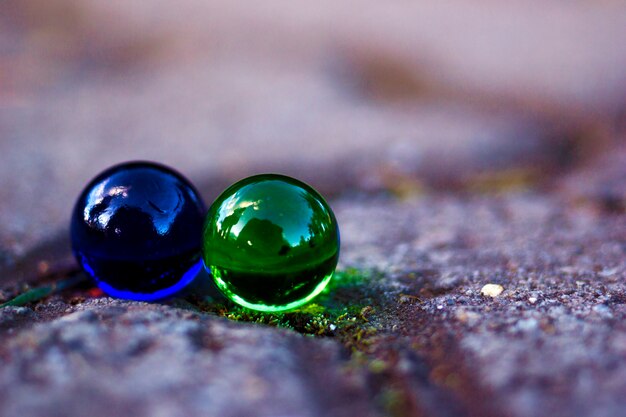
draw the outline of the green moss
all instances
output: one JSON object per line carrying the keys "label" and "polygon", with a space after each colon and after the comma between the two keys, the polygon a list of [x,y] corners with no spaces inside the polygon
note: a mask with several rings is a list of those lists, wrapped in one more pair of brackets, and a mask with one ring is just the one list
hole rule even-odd
{"label": "green moss", "polygon": [[363,294],[376,275],[373,271],[362,271],[354,268],[350,268],[345,270],[336,272],[331,282],[325,291],[316,298],[314,303],[310,303],[296,310],[282,313],[272,313],[256,311],[244,308],[226,300],[216,301],[210,298],[198,299],[192,296],[189,301],[200,311],[237,321],[247,322],[286,328],[308,335],[331,337],[340,337],[349,348],[362,343],[363,335],[371,333],[371,329],[362,328],[369,322],[367,316],[373,311],[372,307],[363,302]]}
{"label": "green moss", "polygon": [[285,313],[268,313],[255,311],[244,308],[229,302],[208,302],[193,303],[200,311],[217,315],[235,321],[248,322],[292,329],[301,333],[319,336],[333,336],[356,324],[366,322],[359,315],[360,310],[359,306],[348,306],[341,308],[330,308],[317,304],[310,304],[301,309]]}
{"label": "green moss", "polygon": [[86,277],[82,274],[72,274],[70,277],[51,284],[33,288],[28,288],[22,293],[10,300],[0,305],[0,308],[11,306],[23,306],[27,304],[39,301],[48,296],[61,291],[75,286],[86,281]]}
{"label": "green moss", "polygon": [[393,387],[385,387],[377,397],[377,401],[388,416],[401,416],[406,415],[407,403],[406,397],[401,390],[397,389]]}
{"label": "green moss", "polygon": [[385,371],[389,368],[389,366],[385,361],[378,359],[373,359],[369,364],[368,368],[370,372],[377,374],[381,373]]}

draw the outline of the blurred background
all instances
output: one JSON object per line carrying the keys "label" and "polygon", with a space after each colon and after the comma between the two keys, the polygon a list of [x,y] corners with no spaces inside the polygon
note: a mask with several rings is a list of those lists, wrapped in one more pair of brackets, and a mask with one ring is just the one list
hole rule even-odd
{"label": "blurred background", "polygon": [[0,229],[5,261],[65,228],[69,211],[81,187],[94,175],[111,164],[134,159],[157,160],[175,167],[200,185],[209,203],[225,184],[251,173],[277,171],[301,177],[331,195],[354,189],[367,192],[390,189],[403,192],[489,186],[542,184],[554,174],[612,148],[623,133],[626,95],[626,7],[622,1],[574,2],[496,1],[396,2],[391,3],[322,1],[309,4],[272,0],[256,4],[198,0],[181,1],[5,0],[0,5]]}

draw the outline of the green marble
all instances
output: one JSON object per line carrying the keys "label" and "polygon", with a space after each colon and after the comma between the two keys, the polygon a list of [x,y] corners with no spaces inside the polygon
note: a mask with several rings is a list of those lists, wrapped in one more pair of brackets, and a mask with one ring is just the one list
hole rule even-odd
{"label": "green marble", "polygon": [[221,194],[209,209],[203,230],[203,259],[217,286],[229,299],[245,307],[256,310],[272,312],[294,309],[308,302],[321,292],[331,279],[338,261],[340,242],[338,225],[332,210],[323,198],[311,187],[293,178],[274,174],[263,174],[244,179],[234,184]]}

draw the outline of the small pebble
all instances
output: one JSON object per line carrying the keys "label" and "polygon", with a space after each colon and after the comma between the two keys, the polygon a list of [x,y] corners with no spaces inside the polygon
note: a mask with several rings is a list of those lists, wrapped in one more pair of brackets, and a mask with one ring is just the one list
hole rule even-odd
{"label": "small pebble", "polygon": [[504,287],[498,284],[487,284],[482,287],[481,292],[482,295],[494,298],[498,296],[503,292],[504,288]]}
{"label": "small pebble", "polygon": [[535,297],[529,297],[528,300],[529,303],[534,304],[536,303],[538,299]]}

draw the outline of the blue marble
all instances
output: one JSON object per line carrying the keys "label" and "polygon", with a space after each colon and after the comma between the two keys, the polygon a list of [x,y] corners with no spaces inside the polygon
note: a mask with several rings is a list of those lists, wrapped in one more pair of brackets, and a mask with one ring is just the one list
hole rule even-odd
{"label": "blue marble", "polygon": [[103,291],[114,297],[137,300],[150,301],[166,298],[181,290],[194,279],[201,268],[202,229],[206,208],[198,192],[189,181],[180,174],[165,166],[149,162],[130,162],[111,167],[92,180],[83,191],[77,201],[71,218],[71,238],[74,254],[85,272],[92,277]]}

